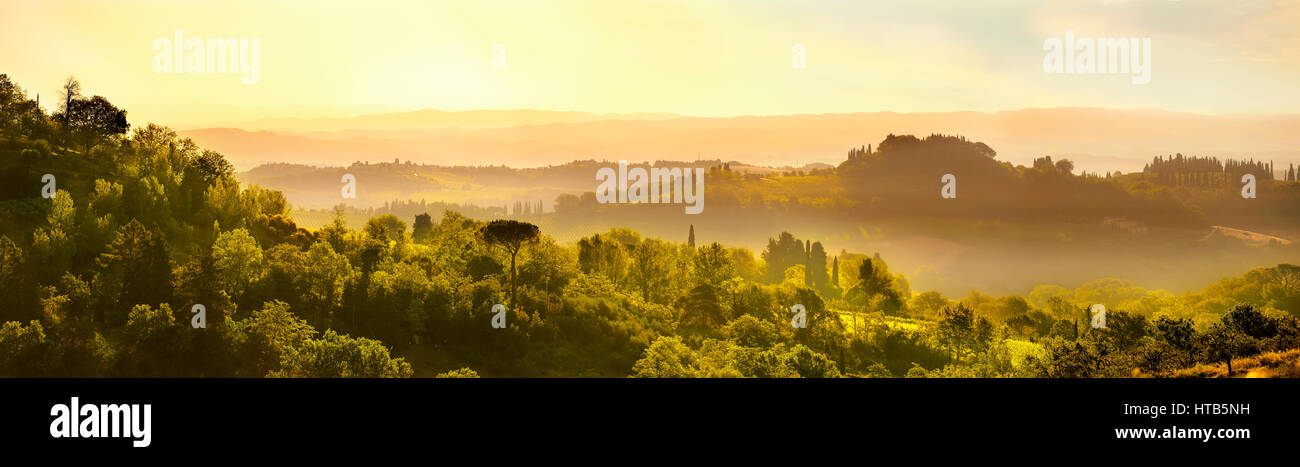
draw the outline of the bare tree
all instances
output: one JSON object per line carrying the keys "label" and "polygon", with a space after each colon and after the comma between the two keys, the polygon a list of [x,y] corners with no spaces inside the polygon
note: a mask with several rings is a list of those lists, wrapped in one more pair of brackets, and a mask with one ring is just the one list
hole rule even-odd
{"label": "bare tree", "polygon": [[60,95],[63,102],[60,111],[65,111],[70,108],[73,100],[81,96],[81,86],[79,82],[75,77],[70,75],[66,78],[65,82],[60,89]]}

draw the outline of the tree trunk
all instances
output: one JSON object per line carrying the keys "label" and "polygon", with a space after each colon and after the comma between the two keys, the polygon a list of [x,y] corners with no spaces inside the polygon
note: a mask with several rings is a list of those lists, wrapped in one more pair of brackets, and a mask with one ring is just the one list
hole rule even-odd
{"label": "tree trunk", "polygon": [[517,250],[514,252],[512,252],[511,265],[511,305],[513,308],[516,304],[516,299],[515,295],[516,291],[516,277],[517,279],[516,262]]}

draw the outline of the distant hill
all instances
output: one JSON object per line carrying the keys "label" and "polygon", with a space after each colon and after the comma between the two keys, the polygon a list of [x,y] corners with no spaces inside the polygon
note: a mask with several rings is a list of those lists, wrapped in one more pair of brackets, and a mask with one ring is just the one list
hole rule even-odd
{"label": "distant hill", "polygon": [[[551,210],[556,196],[594,191],[596,185],[595,174],[599,167],[614,165],[612,161],[583,160],[539,168],[515,168],[500,166],[447,166],[416,164],[408,160],[401,162],[357,163],[346,166],[324,166],[290,163],[265,164],[237,174],[238,180],[282,191],[295,206],[302,208],[327,208],[344,201],[340,197],[340,179],[345,174],[355,175],[358,184],[357,197],[346,201],[350,205],[364,207],[378,207],[395,200],[421,200],[474,204],[480,206],[503,206],[517,201],[528,202],[542,201],[546,210]],[[727,164],[737,170],[758,173],[806,172],[815,168],[829,168],[822,166],[770,168],[716,160],[696,161],[656,161],[656,165],[664,167],[715,167]]]}
{"label": "distant hill", "polygon": [[[378,117],[293,122],[298,134],[221,129],[188,130],[180,133],[222,153],[241,171],[272,161],[345,166],[355,161],[390,161],[396,158],[437,165],[474,165],[503,164],[515,167],[540,167],[578,159],[679,160],[709,159],[738,160],[761,166],[800,166],[815,162],[837,164],[844,160],[845,149],[880,141],[888,134],[961,134],[977,138],[998,150],[998,160],[1025,165],[1044,155],[1074,160],[1076,169],[1096,172],[1140,170],[1154,156],[1173,153],[1272,160],[1281,166],[1300,161],[1300,115],[1206,115],[1149,110],[1121,110],[1086,108],[1053,108],[997,112],[897,113],[893,112],[712,118],[696,117],[647,119],[591,114],[572,117],[591,121],[568,121],[497,127],[449,127],[437,112],[426,118],[411,117],[400,125]],[[504,124],[529,118],[511,120],[491,113],[481,117],[462,116],[461,121]],[[392,123],[385,128],[371,128],[372,121]],[[246,128],[274,126],[265,121]]]}
{"label": "distant hill", "polygon": [[557,123],[572,123],[611,120],[657,120],[681,117],[677,114],[660,113],[601,114],[597,113],[566,111],[520,110],[494,110],[444,111],[427,109],[408,112],[384,113],[332,118],[269,118],[223,125],[249,130],[259,130],[291,133],[314,132],[328,132],[346,130],[425,130],[439,128],[479,129]]}
{"label": "distant hill", "polygon": [[402,149],[385,148],[381,150],[373,146],[357,142],[331,141],[263,131],[252,132],[234,128],[213,128],[178,132],[182,136],[192,138],[201,145],[212,143],[210,147],[220,152],[240,171],[266,163],[283,163],[317,165],[344,165],[356,160],[380,161],[386,158],[417,158],[420,153]]}

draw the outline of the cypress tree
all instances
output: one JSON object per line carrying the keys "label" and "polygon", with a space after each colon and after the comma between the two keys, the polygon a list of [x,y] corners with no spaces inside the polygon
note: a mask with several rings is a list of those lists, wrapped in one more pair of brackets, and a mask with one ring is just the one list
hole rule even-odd
{"label": "cypress tree", "polygon": [[834,289],[839,287],[838,258],[838,256],[833,258],[831,277],[831,285]]}

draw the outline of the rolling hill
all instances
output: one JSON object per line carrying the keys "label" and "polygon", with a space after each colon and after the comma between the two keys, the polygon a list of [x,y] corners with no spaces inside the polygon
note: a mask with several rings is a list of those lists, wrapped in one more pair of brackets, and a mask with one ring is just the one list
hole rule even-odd
{"label": "rolling hill", "polygon": [[[969,135],[999,150],[998,159],[1028,166],[1034,157],[1049,155],[1073,159],[1077,169],[1095,172],[1140,170],[1152,156],[1176,153],[1276,161],[1281,166],[1300,161],[1300,115],[1206,115],[1150,110],[1123,110],[1084,108],[1053,108],[994,112],[806,114],[802,115],[670,118],[660,114],[624,116],[595,115],[506,118],[494,115],[448,119],[437,113],[428,118],[368,118],[255,122],[246,128],[212,128],[181,131],[182,135],[222,153],[241,171],[271,161],[342,166],[357,161],[388,161],[399,159],[438,165],[508,165],[514,167],[540,167],[579,159],[676,160],[714,159],[743,161],[760,166],[803,165],[814,162],[839,163],[846,149],[879,141],[891,133],[923,135],[933,133]],[[281,127],[293,130],[263,131],[264,127]]]}

